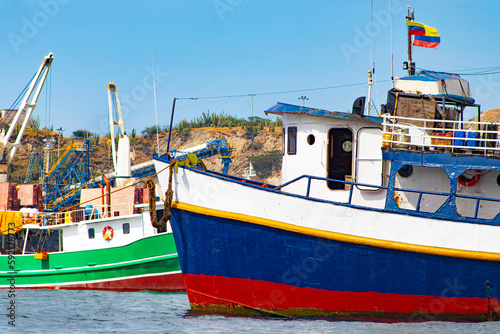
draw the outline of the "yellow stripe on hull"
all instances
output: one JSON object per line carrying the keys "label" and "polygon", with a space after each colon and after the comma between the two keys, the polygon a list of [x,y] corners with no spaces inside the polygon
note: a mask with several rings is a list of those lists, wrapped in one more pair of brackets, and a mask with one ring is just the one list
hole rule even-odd
{"label": "yellow stripe on hull", "polygon": [[389,249],[432,255],[478,260],[493,261],[500,261],[500,254],[496,253],[463,250],[411,244],[371,238],[351,235],[336,232],[326,231],[305,227],[298,226],[268,219],[236,213],[206,208],[185,203],[179,202],[173,202],[172,207],[182,210],[200,214],[250,223],[317,237],[336,241]]}

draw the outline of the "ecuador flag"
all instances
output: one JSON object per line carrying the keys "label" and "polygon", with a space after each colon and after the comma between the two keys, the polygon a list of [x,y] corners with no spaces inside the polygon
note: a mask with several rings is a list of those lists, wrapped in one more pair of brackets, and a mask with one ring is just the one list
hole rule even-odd
{"label": "ecuador flag", "polygon": [[417,22],[406,20],[407,24],[409,33],[409,35],[425,35],[425,25],[422,24]]}
{"label": "ecuador flag", "polygon": [[412,21],[407,21],[409,35],[415,35],[413,43],[414,47],[415,46],[431,48],[436,48],[440,43],[440,38],[438,33],[436,29],[432,27],[416,22]]}

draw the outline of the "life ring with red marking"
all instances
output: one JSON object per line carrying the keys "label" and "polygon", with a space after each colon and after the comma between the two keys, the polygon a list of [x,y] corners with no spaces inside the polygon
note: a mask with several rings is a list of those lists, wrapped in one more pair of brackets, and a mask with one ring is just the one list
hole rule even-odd
{"label": "life ring with red marking", "polygon": [[112,228],[113,227],[107,226],[105,227],[104,228],[102,232],[103,236],[103,238],[107,241],[113,240],[112,239],[114,235],[114,232]]}
{"label": "life ring with red marking", "polygon": [[459,184],[463,185],[464,186],[472,186],[476,184],[479,180],[480,178],[480,174],[476,174],[474,175],[470,178],[468,178],[463,174],[459,176],[458,179]]}

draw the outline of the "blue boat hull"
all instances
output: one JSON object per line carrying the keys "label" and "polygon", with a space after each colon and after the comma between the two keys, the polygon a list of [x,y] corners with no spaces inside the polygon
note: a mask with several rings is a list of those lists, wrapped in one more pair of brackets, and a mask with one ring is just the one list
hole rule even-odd
{"label": "blue boat hull", "polygon": [[497,298],[500,281],[500,267],[497,261],[438,255],[371,246],[360,242],[345,242],[332,237],[323,237],[286,229],[267,226],[258,218],[247,217],[243,220],[236,216],[232,219],[213,210],[205,211],[195,206],[174,204],[171,221],[182,270],[192,309],[239,314],[263,314],[287,316],[325,316],[379,318],[394,318],[406,320],[495,320],[500,309]]}

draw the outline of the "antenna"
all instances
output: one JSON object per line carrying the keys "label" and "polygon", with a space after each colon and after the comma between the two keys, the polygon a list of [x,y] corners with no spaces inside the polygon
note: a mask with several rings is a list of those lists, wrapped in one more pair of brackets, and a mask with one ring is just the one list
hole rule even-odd
{"label": "antenna", "polygon": [[156,133],[157,141],[157,150],[158,154],[160,154],[159,143],[159,133],[158,124],[157,109],[157,105],[156,92],[155,83],[154,64],[154,58],[153,49],[152,52],[152,57],[153,77],[153,84],[154,96],[155,116]]}
{"label": "antenna", "polygon": [[368,117],[370,115],[371,103],[371,96],[372,88],[374,80],[373,81],[374,76],[375,68],[374,70],[375,65],[373,62],[373,52],[372,48],[373,40],[373,0],[371,0],[371,19],[370,40],[370,65],[373,65],[371,70],[368,71],[368,91],[367,102],[365,108],[367,112]]}
{"label": "antenna", "polygon": [[392,0],[391,0],[390,5],[391,26],[391,77],[392,87],[394,88],[394,71],[393,52],[393,19],[392,4]]}
{"label": "antenna", "polygon": [[256,95],[254,94],[250,94],[251,98],[251,116],[253,121],[253,115],[254,117],[253,112],[253,97]]}
{"label": "antenna", "polygon": [[370,23],[370,65],[373,64],[373,0],[371,0],[371,4]]}

